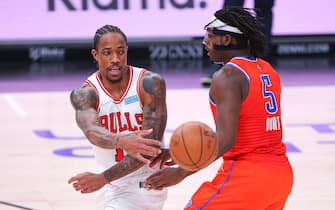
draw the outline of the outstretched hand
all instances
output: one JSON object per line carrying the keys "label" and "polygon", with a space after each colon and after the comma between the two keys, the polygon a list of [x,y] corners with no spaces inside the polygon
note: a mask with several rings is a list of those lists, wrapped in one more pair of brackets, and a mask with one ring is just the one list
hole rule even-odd
{"label": "outstretched hand", "polygon": [[82,193],[89,193],[94,192],[100,189],[106,184],[108,183],[103,174],[96,174],[89,172],[86,172],[82,173],[70,178],[68,181],[69,184],[72,184],[73,188],[77,191],[79,191]]}
{"label": "outstretched hand", "polygon": [[149,189],[158,190],[162,190],[163,188],[175,185],[181,182],[184,178],[190,174],[190,173],[180,168],[172,167],[166,167],[156,172],[150,176],[145,180],[144,185]]}
{"label": "outstretched hand", "polygon": [[173,161],[169,152],[169,149],[162,149],[162,153],[158,155],[158,156],[153,159],[149,166],[152,167],[159,163],[160,163],[160,167],[158,168],[162,169],[165,166],[170,166],[175,165],[175,162]]}
{"label": "outstretched hand", "polygon": [[122,148],[131,156],[132,156],[142,162],[148,164],[152,161],[148,158],[143,156],[155,157],[161,153],[161,149],[160,148],[161,142],[157,140],[145,138],[143,137],[151,134],[153,130],[151,129],[147,129],[149,130],[142,130],[130,133],[126,135],[120,136],[120,138],[118,146]]}

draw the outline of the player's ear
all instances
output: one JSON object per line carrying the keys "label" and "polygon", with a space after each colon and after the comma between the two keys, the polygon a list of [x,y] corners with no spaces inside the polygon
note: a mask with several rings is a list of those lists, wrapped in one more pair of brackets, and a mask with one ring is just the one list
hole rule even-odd
{"label": "player's ear", "polygon": [[226,46],[230,45],[232,42],[232,36],[228,34],[222,36],[221,37],[222,41],[221,39],[223,45]]}
{"label": "player's ear", "polygon": [[91,52],[91,54],[95,61],[97,61],[97,50],[96,49],[92,49]]}

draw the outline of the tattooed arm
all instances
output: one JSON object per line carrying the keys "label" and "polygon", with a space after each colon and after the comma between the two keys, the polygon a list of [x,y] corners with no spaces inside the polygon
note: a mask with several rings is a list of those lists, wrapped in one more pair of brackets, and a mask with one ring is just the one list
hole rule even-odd
{"label": "tattooed arm", "polygon": [[93,144],[100,147],[113,149],[117,148],[117,146],[119,135],[108,135],[108,130],[107,130],[99,125],[98,113],[96,112],[95,108],[98,102],[98,96],[95,90],[92,87],[84,86],[83,87],[73,90],[70,95],[70,99],[73,106],[75,110],[75,115],[77,124],[81,129],[89,141]]}
{"label": "tattooed arm", "polygon": [[[148,129],[153,128],[153,132],[147,138],[155,139],[160,141],[162,140],[167,120],[166,93],[166,88],[164,79],[157,74],[151,72],[147,72],[144,76],[142,81],[142,85],[141,92],[143,100],[143,115],[144,119],[142,129]],[[128,174],[138,169],[144,165],[143,163],[139,161],[128,155],[126,155],[122,161],[118,164],[117,164],[103,172],[104,176],[108,182],[115,180]],[[145,157],[147,158],[154,159],[151,157]]]}
{"label": "tattooed arm", "polygon": [[[166,92],[165,81],[158,75],[151,72],[147,72],[142,79],[141,91],[140,93],[142,97],[143,107],[143,113],[144,121],[143,119],[142,131],[146,129],[153,129],[152,133],[147,136],[151,139],[156,139],[156,142],[161,141],[165,130],[167,118],[166,97]],[[78,191],[85,193],[93,192],[99,189],[109,182],[116,180],[135,171],[144,165],[144,163],[133,157],[128,153],[120,162],[100,174],[96,174],[88,172],[77,175],[69,179],[68,183],[73,183],[73,187]],[[145,158],[152,160],[154,156],[145,156]]]}
{"label": "tattooed arm", "polygon": [[108,130],[101,126],[100,127],[98,114],[96,111],[98,100],[98,96],[96,90],[88,86],[84,86],[79,88],[72,91],[70,97],[71,102],[75,110],[76,121],[78,125],[81,129],[89,141],[93,144],[99,147],[110,149],[114,149],[118,147],[122,148],[126,150],[128,154],[145,163],[149,162],[148,158],[145,158],[141,155],[146,155],[154,157],[160,153],[159,148],[155,148],[160,144],[156,140],[148,138],[142,138],[152,132],[149,130],[144,130],[127,134],[109,134]]}

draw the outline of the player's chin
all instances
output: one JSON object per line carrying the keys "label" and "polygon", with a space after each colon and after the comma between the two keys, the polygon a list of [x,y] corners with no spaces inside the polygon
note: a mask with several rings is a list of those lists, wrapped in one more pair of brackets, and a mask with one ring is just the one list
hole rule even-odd
{"label": "player's chin", "polygon": [[122,77],[121,78],[121,74],[120,76],[111,75],[110,74],[108,78],[110,82],[111,81],[112,83],[116,83],[120,82]]}

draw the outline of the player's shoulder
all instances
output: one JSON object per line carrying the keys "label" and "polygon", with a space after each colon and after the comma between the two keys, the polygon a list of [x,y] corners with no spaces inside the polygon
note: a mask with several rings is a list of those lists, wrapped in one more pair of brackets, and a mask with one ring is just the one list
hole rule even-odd
{"label": "player's shoulder", "polygon": [[245,85],[245,79],[242,73],[234,68],[234,67],[229,65],[225,65],[219,69],[213,76],[210,88],[210,92],[214,93],[216,92],[220,93],[234,91],[239,91],[241,87]]}
{"label": "player's shoulder", "polygon": [[148,82],[152,81],[157,82],[164,82],[165,84],[165,80],[159,73],[155,72],[145,69],[143,73],[142,80],[144,82]]}
{"label": "player's shoulder", "polygon": [[164,78],[158,73],[147,70],[146,70],[141,78],[140,84],[142,92],[145,93],[149,93],[150,95],[153,94],[158,91],[159,92],[163,94],[166,90],[166,86]]}
{"label": "player's shoulder", "polygon": [[70,94],[70,100],[75,109],[83,109],[88,107],[92,107],[95,108],[98,101],[99,101],[99,97],[98,94],[94,88],[90,86],[81,86],[77,88],[72,90]]}
{"label": "player's shoulder", "polygon": [[239,80],[241,76],[241,72],[237,70],[234,66],[228,65],[223,65],[213,76],[213,80],[228,81],[233,80],[231,81],[238,80]]}
{"label": "player's shoulder", "polygon": [[71,96],[74,95],[78,96],[82,95],[80,96],[93,95],[97,95],[97,93],[96,89],[85,83],[84,82],[81,86],[76,88],[71,91]]}
{"label": "player's shoulder", "polygon": [[152,71],[146,68],[134,66],[129,65],[129,68],[133,70],[131,71],[138,72],[136,73],[143,76],[140,77],[144,78],[142,77],[150,78],[163,79],[163,77],[158,73]]}

